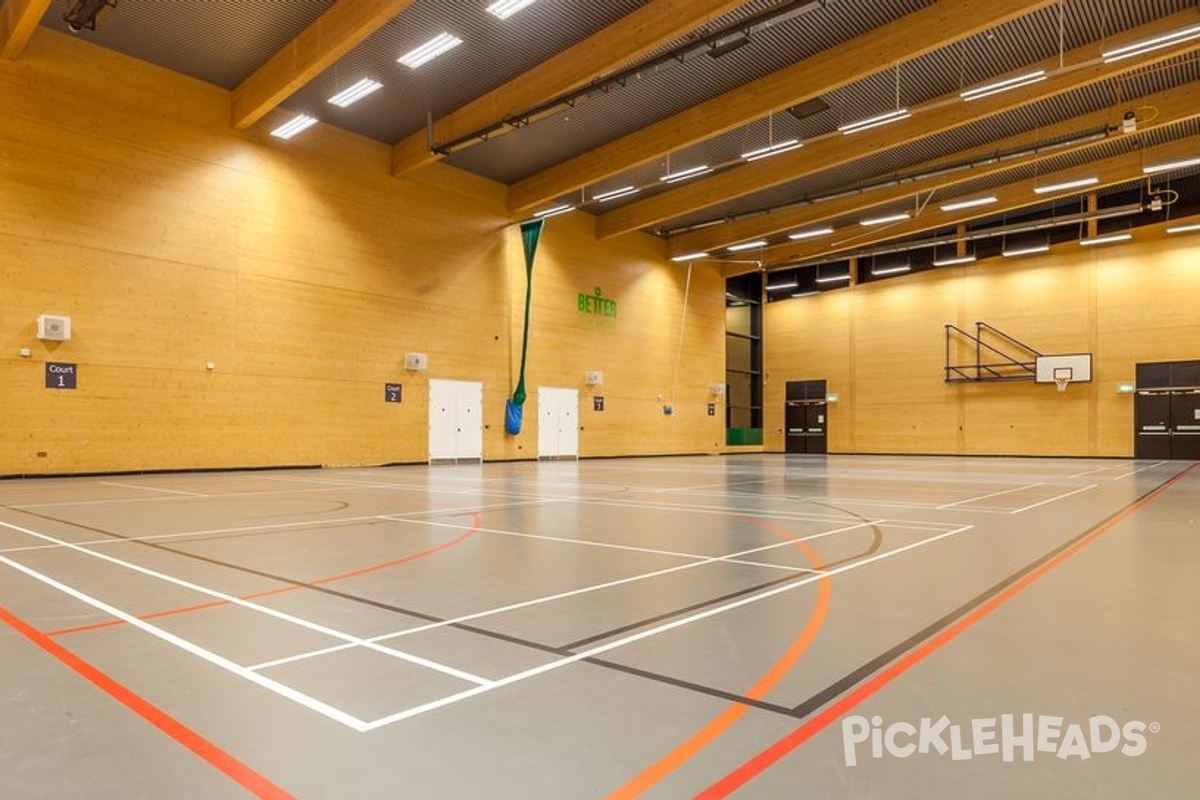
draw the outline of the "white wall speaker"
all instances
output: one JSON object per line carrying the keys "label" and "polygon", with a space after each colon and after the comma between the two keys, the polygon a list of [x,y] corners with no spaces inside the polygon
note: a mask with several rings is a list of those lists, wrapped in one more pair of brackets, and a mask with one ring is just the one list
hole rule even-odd
{"label": "white wall speaker", "polygon": [[71,320],[69,316],[42,314],[37,319],[37,338],[46,341],[66,341],[71,339]]}
{"label": "white wall speaker", "polygon": [[726,385],[723,383],[714,383],[710,385],[710,391],[712,395],[719,397],[725,396],[726,390]]}
{"label": "white wall speaker", "polygon": [[428,369],[428,355],[425,353],[409,353],[404,356],[405,369],[412,371],[422,371]]}
{"label": "white wall speaker", "polygon": [[599,371],[586,371],[584,378],[585,384],[588,386],[599,386],[604,384],[603,372]]}

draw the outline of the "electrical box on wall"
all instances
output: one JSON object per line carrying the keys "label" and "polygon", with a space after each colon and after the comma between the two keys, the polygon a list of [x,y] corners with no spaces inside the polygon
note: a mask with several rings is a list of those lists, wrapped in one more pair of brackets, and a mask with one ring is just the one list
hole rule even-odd
{"label": "electrical box on wall", "polygon": [[726,387],[724,383],[713,383],[710,387],[711,394],[718,397],[724,396],[726,391]]}
{"label": "electrical box on wall", "polygon": [[42,314],[37,319],[37,338],[46,341],[66,341],[71,339],[71,320],[69,316]]}
{"label": "electrical box on wall", "polygon": [[428,369],[428,355],[425,353],[409,353],[404,356],[405,369],[413,371],[421,371]]}
{"label": "electrical box on wall", "polygon": [[585,371],[585,384],[588,386],[598,386],[603,385],[603,372],[599,371]]}

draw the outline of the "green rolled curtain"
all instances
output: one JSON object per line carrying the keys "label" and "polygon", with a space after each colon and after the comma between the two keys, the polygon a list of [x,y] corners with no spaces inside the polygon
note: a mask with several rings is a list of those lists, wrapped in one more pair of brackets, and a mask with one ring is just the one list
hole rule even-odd
{"label": "green rolled curtain", "polygon": [[525,372],[528,348],[533,265],[538,243],[545,219],[527,221],[520,226],[524,255],[527,282],[526,287],[521,358],[517,385],[511,399],[506,400],[505,428],[507,433],[515,436],[521,432],[523,413],[523,406],[527,397],[525,385]]}

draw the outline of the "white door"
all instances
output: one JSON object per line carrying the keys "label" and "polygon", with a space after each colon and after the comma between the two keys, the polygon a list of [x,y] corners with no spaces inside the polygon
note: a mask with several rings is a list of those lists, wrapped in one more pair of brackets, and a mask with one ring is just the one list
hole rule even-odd
{"label": "white door", "polygon": [[539,387],[538,394],[538,436],[539,448],[538,453],[540,458],[570,458],[578,456],[578,391],[574,389]]}
{"label": "white door", "polygon": [[429,387],[429,457],[431,461],[446,460],[482,460],[482,383],[430,379]]}

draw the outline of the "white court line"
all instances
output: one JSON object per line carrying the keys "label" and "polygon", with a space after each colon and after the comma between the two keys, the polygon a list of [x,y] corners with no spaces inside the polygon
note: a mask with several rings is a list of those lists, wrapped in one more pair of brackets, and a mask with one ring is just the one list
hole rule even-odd
{"label": "white court line", "polygon": [[495,681],[490,685],[477,687],[374,720],[366,724],[366,730],[370,731],[444,707],[481,694],[531,678],[545,673],[705,619],[803,587],[817,581],[873,563],[966,531],[975,527],[968,525],[908,545],[830,570],[824,574],[815,575],[673,621],[589,649],[565,658],[523,671]]}
{"label": "white court line", "polygon": [[954,502],[936,506],[936,510],[942,510],[952,508],[957,506],[1024,490],[1046,485],[1040,482],[991,493]]}
{"label": "white court line", "polygon": [[1066,476],[1067,479],[1075,479],[1117,468],[1113,465],[1110,465]]}
{"label": "white court line", "polygon": [[479,685],[487,685],[490,680],[407,652],[391,649],[331,628],[241,598],[208,588],[135,564],[67,542],[9,523],[0,521],[1,526],[41,539],[58,543],[77,552],[174,585],[230,603],[330,637],[360,646],[436,671]]}
{"label": "white court line", "polygon": [[254,672],[234,662],[156,626],[6,557],[0,555],[0,562],[42,583],[160,639],[235,675],[249,681],[359,732],[366,732],[368,723],[354,716],[285,685]]}
{"label": "white court line", "polygon": [[1137,474],[1162,466],[1168,463],[1167,461],[1160,461],[1156,463],[1121,475],[1114,476],[1113,480],[1118,480],[1130,477]]}
{"label": "white court line", "polygon": [[201,493],[167,489],[154,487],[113,482],[105,481],[100,481],[99,484],[109,486],[123,488],[136,489],[155,492],[196,497],[208,497],[208,495]]}
{"label": "white court line", "polygon": [[1062,494],[1041,501],[1021,508],[1009,511],[1008,514],[1017,514],[1063,499],[1067,497],[1097,488],[1098,484],[1090,484],[1090,485]]}
{"label": "white court line", "polygon": [[[721,556],[705,557],[701,560],[624,578],[605,582],[464,615],[458,617],[372,637],[368,641],[377,642],[398,638],[522,609],[653,578],[774,549],[850,531],[880,522],[867,522],[758,547]],[[249,669],[262,669],[311,658],[347,649],[354,645],[337,645],[254,665]],[[481,531],[516,536],[535,536],[515,532],[480,529]],[[818,577],[827,573],[820,570],[806,570]],[[758,566],[764,566],[755,562],[740,562]]]}
{"label": "white court line", "polygon": [[114,504],[160,503],[172,501],[181,501],[203,499],[213,500],[270,495],[327,492],[342,487],[329,487],[328,488],[284,489],[265,491],[253,491],[198,495],[194,497],[181,495],[158,497],[113,498],[111,499],[28,503],[9,505],[8,508],[16,510],[29,509]]}
{"label": "white court line", "polygon": [[[440,515],[455,516],[482,511],[526,506],[541,503],[550,503],[559,501],[514,501],[516,502],[465,506],[443,509],[426,509],[414,511],[332,518],[286,523],[277,523],[186,531],[166,534],[87,540],[71,544],[88,547],[143,542],[153,542],[190,537],[200,537],[231,533],[251,533],[290,529],[318,526],[331,526],[355,522],[382,521],[392,521],[398,517],[414,517],[422,515]],[[64,545],[54,544],[45,544],[0,549],[0,553],[12,553],[42,550],[61,549]],[[202,543],[210,540],[197,538],[197,542]]]}

